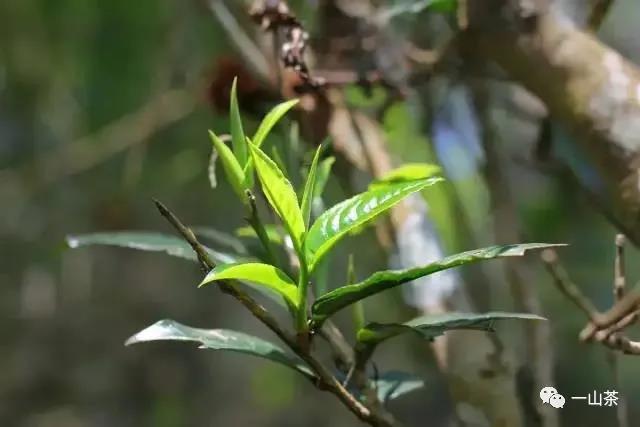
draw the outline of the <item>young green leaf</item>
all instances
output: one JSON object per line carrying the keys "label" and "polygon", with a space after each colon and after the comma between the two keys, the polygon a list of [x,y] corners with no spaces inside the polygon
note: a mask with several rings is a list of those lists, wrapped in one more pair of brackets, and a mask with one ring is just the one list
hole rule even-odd
{"label": "young green leaf", "polygon": [[270,360],[293,369],[309,378],[315,378],[315,376],[306,364],[296,356],[287,353],[279,347],[263,339],[236,331],[221,329],[214,329],[210,330],[190,327],[171,320],[161,320],[131,337],[126,341],[125,346],[144,342],[163,341],[190,341],[200,343],[203,349],[224,350],[246,354]]}
{"label": "young green leaf", "polygon": [[272,129],[279,120],[292,108],[298,103],[297,99],[292,100],[281,103],[274,107],[264,118],[251,141],[258,147],[261,146]]}
{"label": "young green leaf", "polygon": [[440,167],[436,165],[428,163],[407,163],[389,172],[382,177],[374,181],[371,185],[371,187],[385,183],[417,180],[430,178],[437,175],[441,174],[442,171]]}
{"label": "young green leaf", "polygon": [[233,150],[235,156],[242,167],[247,164],[248,156],[247,148],[237,97],[237,76],[233,81],[230,100],[230,120]]}
{"label": "young green leaf", "polygon": [[429,186],[442,181],[440,177],[433,177],[428,179],[396,183],[382,184],[364,193],[358,195],[340,203],[325,212],[317,219],[308,232],[305,243],[307,262],[311,272],[314,267],[340,239],[350,232],[360,227],[392,207],[404,198]]}
{"label": "young green leaf", "polygon": [[303,218],[307,226],[310,226],[310,221],[312,201],[315,193],[314,189],[316,185],[318,164],[323,145],[319,145],[316,151],[311,165],[309,171],[302,196],[301,207]]}
{"label": "young green leaf", "polygon": [[330,175],[333,164],[335,161],[335,157],[328,157],[320,162],[317,172],[315,185],[314,186],[314,192],[313,197],[314,199],[322,196],[325,187]]}
{"label": "young green leaf", "polygon": [[225,173],[232,187],[241,200],[245,201],[246,199],[244,183],[244,174],[240,165],[229,147],[216,135],[211,131],[209,131],[210,136],[214,146],[222,162]]}
{"label": "young green leaf", "polygon": [[305,231],[304,220],[298,203],[296,194],[291,184],[274,162],[261,150],[257,146],[250,144],[249,146],[251,155],[261,182],[263,190],[270,204],[281,219],[287,231],[294,242],[294,246],[299,253],[301,252],[302,242]]}
{"label": "young green leaf", "polygon": [[[186,259],[193,261],[197,261],[197,256],[189,244],[182,239],[173,236],[150,232],[134,232],[125,231],[121,232],[95,233],[67,237],[67,244],[72,248],[77,248],[86,246],[97,245],[116,246],[146,251],[161,252],[165,252],[170,255]],[[233,263],[238,262],[242,259],[236,256],[216,251],[215,250],[204,247],[214,261],[222,263]]]}
{"label": "young green leaf", "polygon": [[317,326],[322,323],[325,319],[341,309],[355,302],[388,289],[398,286],[424,276],[455,267],[480,261],[513,256],[522,256],[528,250],[538,249],[550,247],[563,246],[555,244],[531,243],[529,244],[522,244],[495,246],[463,252],[423,266],[405,270],[390,270],[377,272],[362,282],[352,285],[341,287],[319,297],[312,306],[312,319]]}
{"label": "young green leaf", "polygon": [[263,286],[275,292],[283,297],[291,307],[297,307],[298,303],[297,298],[297,288],[294,281],[283,272],[274,266],[260,263],[245,263],[241,264],[229,264],[219,265],[209,272],[198,287],[201,287],[216,281],[225,280],[236,280],[252,282]]}
{"label": "young green leaf", "polygon": [[482,314],[449,312],[441,314],[422,316],[400,324],[396,323],[388,324],[371,323],[357,332],[357,341],[367,345],[376,345],[386,340],[405,333],[414,333],[427,340],[431,340],[450,330],[476,330],[493,331],[493,327],[496,321],[508,319],[525,320],[546,320],[538,315],[519,313],[491,312]]}

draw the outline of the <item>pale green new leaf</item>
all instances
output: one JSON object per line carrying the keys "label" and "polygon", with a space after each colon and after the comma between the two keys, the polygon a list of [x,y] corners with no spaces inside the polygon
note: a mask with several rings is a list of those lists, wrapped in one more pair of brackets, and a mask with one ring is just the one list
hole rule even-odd
{"label": "pale green new leaf", "polygon": [[245,200],[246,198],[244,184],[244,174],[241,167],[230,148],[213,132],[209,131],[210,136],[214,146],[217,151],[228,179],[232,187],[241,200]]}
{"label": "pale green new leaf", "polygon": [[336,205],[322,214],[315,222],[309,230],[305,242],[306,258],[311,272],[314,267],[342,237],[365,224],[392,207],[409,195],[444,180],[439,177],[433,177],[428,179],[405,182],[381,184],[370,190],[353,197]]}
{"label": "pale green new leaf", "polygon": [[263,119],[252,139],[253,144],[259,147],[261,146],[272,129],[283,116],[300,101],[296,99],[277,104]]}
{"label": "pale green new leaf", "polygon": [[546,320],[538,315],[522,313],[491,312],[482,314],[449,312],[435,315],[427,315],[416,318],[404,323],[381,324],[377,323],[371,323],[357,332],[357,341],[367,345],[376,345],[388,339],[407,333],[413,333],[429,341],[451,330],[477,330],[492,331],[496,321],[503,320]]}
{"label": "pale green new leaf", "polygon": [[304,220],[298,202],[296,194],[290,182],[284,175],[274,162],[261,150],[253,144],[249,144],[250,151],[264,192],[270,204],[281,219],[287,231],[291,237],[297,250],[300,251],[305,231]]}
{"label": "pale green new leaf", "polygon": [[317,172],[316,177],[316,181],[314,187],[314,199],[322,196],[325,187],[330,175],[332,167],[335,161],[335,157],[328,157],[320,162]]}
{"label": "pale green new leaf", "polygon": [[252,282],[265,287],[284,297],[288,304],[292,307],[298,307],[296,284],[287,275],[276,267],[268,264],[258,263],[244,263],[240,264],[227,264],[219,265],[209,272],[198,287],[201,287],[216,281],[225,280],[235,280]]}
{"label": "pale green new leaf", "polygon": [[[252,143],[259,147],[263,144],[271,130],[286,113],[298,103],[298,100],[290,100],[277,105],[268,113],[262,121],[252,140],[247,139],[247,145]],[[253,188],[253,178],[254,162],[252,157],[249,158],[243,170],[245,178],[245,188]]]}
{"label": "pale green new leaf", "polygon": [[233,82],[231,91],[230,102],[230,122],[233,150],[236,158],[241,166],[244,167],[248,160],[248,155],[244,132],[237,97],[237,76]]}
{"label": "pale green new leaf", "polygon": [[440,167],[436,165],[428,163],[407,163],[389,172],[380,178],[374,181],[370,186],[373,187],[385,183],[417,180],[430,178],[434,176],[440,175],[442,171]]}
{"label": "pale green new leaf", "polygon": [[129,345],[146,342],[163,341],[190,341],[200,343],[202,349],[223,350],[241,353],[267,359],[293,369],[309,378],[315,378],[315,376],[306,364],[298,357],[287,353],[278,346],[260,338],[232,330],[218,329],[203,329],[190,327],[171,320],[161,320],[136,334],[127,340],[125,345]]}
{"label": "pale green new leaf", "polygon": [[498,258],[524,255],[527,250],[539,249],[564,245],[537,243],[522,244],[495,246],[463,252],[423,266],[405,270],[390,270],[377,272],[362,282],[352,285],[341,287],[319,297],[312,306],[312,319],[316,324],[320,324],[328,317],[339,310],[355,302],[388,289],[398,286],[424,276],[455,267],[480,261]]}
{"label": "pale green new leaf", "polygon": [[319,159],[323,147],[321,144],[316,150],[306,181],[302,197],[301,206],[302,214],[306,225],[309,226],[310,220],[312,203],[315,192],[315,188],[317,179],[317,172]]}

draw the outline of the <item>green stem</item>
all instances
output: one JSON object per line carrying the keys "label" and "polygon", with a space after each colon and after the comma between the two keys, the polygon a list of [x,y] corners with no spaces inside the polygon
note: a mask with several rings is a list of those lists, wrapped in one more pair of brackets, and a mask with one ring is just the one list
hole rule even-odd
{"label": "green stem", "polygon": [[308,274],[308,268],[304,259],[300,256],[300,265],[298,285],[298,299],[299,303],[298,308],[298,312],[296,318],[296,328],[299,334],[307,334],[308,330],[307,319],[307,299],[309,275]]}
{"label": "green stem", "polygon": [[277,266],[275,251],[261,220],[258,212],[255,197],[248,189],[246,192],[249,203],[249,216],[246,220],[256,233],[266,253],[268,263],[272,265]]}

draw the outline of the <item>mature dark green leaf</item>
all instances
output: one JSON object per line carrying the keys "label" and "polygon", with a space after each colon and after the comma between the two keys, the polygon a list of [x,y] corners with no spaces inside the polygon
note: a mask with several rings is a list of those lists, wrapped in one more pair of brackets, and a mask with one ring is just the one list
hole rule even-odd
{"label": "mature dark green leaf", "polygon": [[292,239],[294,243],[294,247],[299,250],[302,246],[302,241],[304,236],[305,230],[304,220],[298,203],[297,196],[290,181],[286,178],[274,162],[261,150],[257,146],[250,144],[250,151],[264,192],[270,204],[279,216]]}
{"label": "mature dark green leaf", "polygon": [[[149,232],[121,231],[123,232],[114,232],[96,233],[81,235],[67,237],[67,243],[72,248],[94,245],[105,245],[122,247],[146,251],[165,252],[170,255],[194,261],[197,261],[197,256],[189,244],[185,241],[174,236],[157,233]],[[212,259],[220,263],[231,263],[238,262],[239,258],[232,255],[216,251],[205,247]]]}
{"label": "mature dark green leaf", "polygon": [[385,403],[398,398],[404,395],[423,387],[425,384],[423,379],[412,374],[401,372],[390,371],[380,375],[375,383],[378,398],[381,402]]}
{"label": "mature dark green leaf", "polygon": [[291,368],[310,378],[316,377],[302,360],[295,356],[287,353],[279,347],[260,338],[235,331],[222,329],[214,329],[210,330],[190,327],[171,320],[161,320],[131,337],[126,341],[125,346],[143,342],[162,341],[191,341],[200,343],[202,348],[207,349],[232,351],[252,355],[270,360]]}
{"label": "mature dark green leaf", "polygon": [[522,256],[527,250],[538,249],[564,245],[536,243],[522,244],[495,246],[463,252],[423,266],[405,270],[390,270],[377,272],[362,282],[352,285],[341,287],[321,296],[312,306],[312,317],[315,323],[319,323],[339,310],[357,301],[372,295],[403,284],[418,278],[425,276],[447,269],[475,262],[497,258],[516,256]]}
{"label": "mature dark green leaf", "polygon": [[226,176],[235,192],[241,200],[246,200],[244,184],[244,173],[241,167],[230,148],[213,132],[209,130],[210,137],[222,163]]}
{"label": "mature dark green leaf", "polygon": [[298,307],[297,289],[295,282],[284,273],[276,267],[268,264],[258,263],[245,263],[243,264],[229,264],[219,265],[209,272],[199,286],[201,287],[215,281],[226,280],[236,280],[253,282],[273,291],[285,298],[290,306],[294,307]]}
{"label": "mature dark green leaf", "polygon": [[[376,391],[378,399],[381,403],[386,403],[425,386],[423,378],[404,372],[390,371],[382,374],[376,378],[369,378],[369,383]],[[357,388],[353,382],[350,382],[347,390],[364,403],[366,398]],[[337,372],[336,376],[342,383],[346,379],[345,375]]]}
{"label": "mature dark green leaf", "polygon": [[233,152],[241,167],[243,168],[246,164],[248,160],[248,154],[244,131],[243,129],[241,116],[238,104],[237,95],[237,78],[234,78],[231,91],[230,104],[230,122],[233,148]]}
{"label": "mature dark green leaf", "polygon": [[323,147],[321,144],[317,149],[314,156],[311,166],[310,166],[303,193],[301,203],[301,209],[304,221],[308,227],[310,224],[311,208],[313,199],[315,192],[314,188],[316,187],[318,163]]}
{"label": "mature dark green leaf", "polygon": [[315,222],[308,232],[305,243],[306,256],[310,271],[342,237],[365,224],[392,207],[409,195],[443,180],[439,176],[427,179],[405,182],[381,184],[366,192],[353,197],[336,205],[322,214]]}
{"label": "mature dark green leaf", "polygon": [[387,339],[406,333],[414,333],[425,339],[430,340],[445,333],[446,331],[463,329],[492,331],[496,321],[508,319],[527,320],[546,320],[538,315],[519,313],[491,312],[482,314],[449,312],[435,315],[427,315],[416,318],[404,323],[381,324],[377,323],[371,323],[358,331],[357,336],[358,342],[369,345],[376,345]]}

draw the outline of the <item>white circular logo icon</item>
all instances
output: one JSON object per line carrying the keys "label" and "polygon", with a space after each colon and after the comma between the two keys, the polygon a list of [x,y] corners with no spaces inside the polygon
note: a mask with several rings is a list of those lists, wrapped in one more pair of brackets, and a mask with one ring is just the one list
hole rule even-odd
{"label": "white circular logo icon", "polygon": [[545,387],[541,389],[539,396],[544,404],[548,404],[557,409],[563,408],[565,403],[565,399],[562,395],[558,393],[557,389],[553,387]]}

